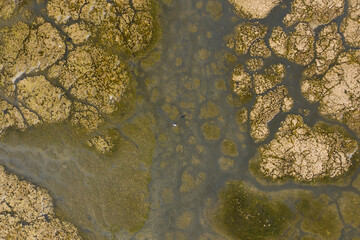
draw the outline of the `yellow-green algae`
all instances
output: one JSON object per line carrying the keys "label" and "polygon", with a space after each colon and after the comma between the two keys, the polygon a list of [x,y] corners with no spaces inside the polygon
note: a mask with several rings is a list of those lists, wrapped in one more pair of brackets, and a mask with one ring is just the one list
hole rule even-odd
{"label": "yellow-green algae", "polygon": [[250,69],[248,70],[255,72],[253,71],[257,71],[261,69],[262,68],[264,63],[263,62],[262,58],[252,58],[245,61],[247,69]]}
{"label": "yellow-green algae", "polygon": [[358,33],[358,31],[360,24],[359,16],[360,16],[359,4],[357,0],[348,0],[348,10],[347,14],[345,18],[343,18],[340,28],[344,36],[346,42],[349,46],[354,47],[359,47],[360,45],[360,37]]}
{"label": "yellow-green algae", "polygon": [[[344,225],[342,220],[336,203],[332,202],[329,196],[325,194],[316,195],[310,191],[293,189],[276,191],[265,192],[257,189],[250,184],[239,180],[230,180],[226,182],[226,187],[219,192],[219,199],[215,206],[210,203],[211,208],[206,211],[208,219],[217,232],[225,236],[229,239],[240,239],[244,240],[249,239],[253,240],[260,239],[310,239],[335,240],[340,238]],[[349,213],[356,219],[357,214],[350,211],[352,199],[348,198],[347,208]]]}
{"label": "yellow-green algae", "polygon": [[[148,217],[150,203],[149,198],[148,186],[150,179],[150,169],[156,144],[154,135],[156,122],[152,113],[139,115],[128,121],[120,128],[104,130],[99,132],[103,136],[117,137],[114,142],[114,147],[107,154],[84,151],[83,147],[93,134],[79,134],[73,131],[69,131],[69,124],[65,122],[54,124],[46,123],[26,131],[18,132],[12,131],[5,135],[3,141],[7,143],[21,140],[24,145],[42,152],[55,152],[50,156],[50,163],[53,167],[49,168],[60,182],[71,182],[71,184],[59,185],[50,180],[49,189],[55,188],[54,192],[61,195],[66,201],[66,205],[57,205],[57,210],[59,215],[69,220],[77,226],[86,229],[90,229],[93,233],[89,236],[99,240],[103,237],[89,217],[89,208],[94,210],[90,215],[97,220],[100,227],[106,231],[114,234],[125,233],[129,235],[133,234],[141,228]],[[27,165],[34,174],[41,175],[42,171],[34,158]],[[77,158],[75,161],[69,160],[62,156],[63,152]],[[84,183],[88,186],[83,188]],[[79,154],[75,153],[80,149]],[[63,134],[58,135],[59,131]],[[48,167],[47,160],[45,163]],[[58,161],[60,166],[56,164]]]}
{"label": "yellow-green algae", "polygon": [[221,152],[225,155],[234,157],[238,156],[238,152],[237,147],[234,141],[228,139],[224,139],[221,145]]}
{"label": "yellow-green algae", "polygon": [[236,113],[236,119],[235,119],[238,124],[243,124],[247,122],[248,120],[248,112],[247,108],[243,107],[239,109]]}
{"label": "yellow-green algae", "polygon": [[320,75],[326,73],[328,70],[330,65],[334,63],[339,55],[344,49],[343,43],[341,37],[341,36],[338,32],[338,26],[334,23],[329,24],[331,25],[327,25],[321,29],[321,31],[317,34],[316,38],[315,49],[316,57],[313,63],[309,64],[303,74],[309,77],[316,75]]}
{"label": "yellow-green algae", "polygon": [[215,1],[211,0],[207,2],[206,6],[206,10],[214,21],[218,21],[222,16],[223,15],[222,10],[222,6],[221,2],[217,1]]}
{"label": "yellow-green algae", "polygon": [[238,55],[242,55],[248,53],[249,49],[253,43],[255,43],[257,40],[262,39],[265,37],[267,31],[267,27],[257,22],[253,23],[249,22],[244,22],[235,27],[234,32],[226,37],[227,45],[230,48],[234,49],[235,51]]}
{"label": "yellow-green algae", "polygon": [[341,196],[338,200],[339,208],[342,216],[345,222],[350,225],[354,228],[360,230],[360,197],[357,193],[345,191],[341,193]]}
{"label": "yellow-green algae", "polygon": [[257,73],[253,74],[253,78],[254,90],[256,94],[260,94],[274,87],[278,84],[282,82],[285,77],[286,73],[285,67],[284,65],[279,63],[280,64],[276,64],[272,65],[264,70],[264,73]]}
{"label": "yellow-green algae", "polygon": [[204,137],[207,140],[212,140],[214,141],[219,139],[220,137],[220,128],[217,126],[213,124],[206,122],[201,127]]}
{"label": "yellow-green algae", "polygon": [[206,104],[201,107],[200,112],[200,118],[203,119],[215,118],[216,117],[219,115],[219,107],[214,103],[210,101],[211,102],[207,102]]}
{"label": "yellow-green algae", "polygon": [[237,101],[240,101],[240,104],[248,102],[253,96],[252,89],[252,82],[250,74],[247,73],[243,65],[237,65],[234,70],[232,74],[231,84],[232,90],[236,93],[238,97]]}
{"label": "yellow-green algae", "polygon": [[96,135],[86,142],[89,147],[93,147],[94,149],[100,153],[104,154],[108,154],[114,152],[118,147],[120,143],[119,138],[121,137],[120,136],[119,132],[115,129],[109,129],[101,133]]}
{"label": "yellow-green algae", "polygon": [[329,203],[330,200],[328,196],[324,195],[320,195],[317,199],[311,193],[307,192],[302,192],[304,193],[298,195],[299,199],[296,204],[296,208],[302,216],[301,229],[305,232],[309,232],[318,235],[322,239],[331,240],[335,240],[340,238],[343,225],[338,212],[336,204],[332,203]]}
{"label": "yellow-green algae", "polygon": [[214,226],[218,231],[231,239],[253,240],[274,239],[279,239],[294,218],[294,213],[284,204],[280,201],[270,199],[268,195],[249,186],[241,181],[229,181],[226,185],[225,189],[220,192],[219,196],[220,200],[215,209],[211,214],[212,221]]}

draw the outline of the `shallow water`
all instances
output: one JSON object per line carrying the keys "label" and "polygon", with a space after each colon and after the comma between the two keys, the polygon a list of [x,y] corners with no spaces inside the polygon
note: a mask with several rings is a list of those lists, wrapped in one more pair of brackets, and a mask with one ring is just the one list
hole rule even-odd
{"label": "shallow water", "polygon": [[[160,23],[163,35],[158,47],[153,50],[160,52],[160,60],[150,67],[143,67],[135,62],[139,99],[133,114],[125,120],[112,119],[104,128],[124,129],[128,123],[149,113],[153,114],[156,120],[153,130],[155,135],[156,147],[152,160],[149,193],[150,210],[148,219],[140,231],[132,235],[121,230],[111,234],[111,222],[122,221],[108,214],[116,204],[110,199],[101,197],[103,189],[112,184],[118,183],[127,176],[125,172],[113,170],[119,168],[126,168],[126,161],[118,151],[112,157],[95,154],[84,145],[85,137],[77,135],[67,123],[47,125],[29,129],[24,132],[10,131],[0,146],[0,163],[5,165],[7,169],[49,190],[54,199],[60,215],[72,222],[90,239],[166,239],[171,236],[175,239],[197,239],[204,234],[210,234],[217,239],[222,239],[210,226],[204,215],[204,210],[208,201],[217,201],[217,194],[228,179],[240,179],[249,182],[261,190],[270,191],[289,189],[308,189],[318,194],[326,192],[334,201],[342,190],[358,191],[350,185],[346,186],[315,186],[299,185],[291,182],[281,185],[263,186],[249,173],[248,162],[255,154],[257,146],[250,137],[247,126],[240,127],[235,121],[236,111],[242,107],[229,105],[229,99],[236,96],[231,91],[229,82],[233,66],[226,61],[225,53],[236,55],[225,46],[224,36],[230,33],[237,24],[244,21],[235,15],[227,1],[221,1],[222,9],[222,16],[218,21],[214,21],[206,10],[207,1],[174,0],[169,6],[161,3]],[[283,59],[272,57],[265,61],[265,66],[280,62],[288,66],[286,78],[284,82],[295,101],[292,113],[299,113],[299,109],[309,108],[310,114],[304,121],[312,126],[317,120],[325,120],[317,114],[316,105],[307,103],[300,93],[300,82],[302,68]],[[221,170],[218,160],[225,155],[221,151],[221,142],[226,139],[234,141],[238,152],[238,156],[225,156],[234,161],[233,167],[227,171]],[[206,122],[220,127],[220,138],[214,141],[205,139],[201,127]],[[261,21],[271,27],[279,25],[285,11],[278,6],[266,20]],[[219,108],[219,115],[207,119],[201,118],[201,108],[211,101]],[[269,140],[273,137],[281,121],[285,118],[285,114],[280,114],[269,124],[271,132]],[[178,217],[187,212],[193,216],[190,225],[183,228]],[[136,173],[147,172],[146,164],[136,169]],[[121,194],[124,190],[115,186],[112,194]],[[169,114],[164,106],[178,109]],[[137,144],[136,137],[124,134]],[[237,63],[243,63],[246,57],[238,58]],[[200,53],[208,54],[207,58],[201,58]]]}

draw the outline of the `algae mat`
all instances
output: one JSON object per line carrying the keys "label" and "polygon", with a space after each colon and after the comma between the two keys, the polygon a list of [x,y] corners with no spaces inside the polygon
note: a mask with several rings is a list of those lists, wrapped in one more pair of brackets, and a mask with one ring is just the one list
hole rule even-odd
{"label": "algae mat", "polygon": [[0,222],[0,238],[95,239],[360,239],[360,218],[357,212],[360,202],[360,176],[357,168],[359,157],[360,62],[359,41],[357,34],[360,2],[353,0],[345,1],[335,0],[310,2],[296,1],[254,1],[249,5],[247,1],[235,0],[92,1],[23,0],[0,3],[0,75],[1,139],[0,144],[1,182],[0,195],[4,200],[0,206]]}

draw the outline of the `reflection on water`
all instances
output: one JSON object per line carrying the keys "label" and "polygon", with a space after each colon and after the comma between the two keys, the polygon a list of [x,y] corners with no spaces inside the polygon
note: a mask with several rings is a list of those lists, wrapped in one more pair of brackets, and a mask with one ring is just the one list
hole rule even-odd
{"label": "reflection on water", "polygon": [[[54,198],[60,214],[80,228],[88,239],[223,239],[212,228],[205,216],[205,207],[218,200],[218,191],[225,187],[226,180],[235,179],[245,180],[263,191],[294,189],[312,190],[315,194],[327,194],[332,202],[336,202],[340,191],[359,192],[351,184],[347,186],[314,186],[298,185],[290,182],[282,185],[264,186],[258,183],[249,171],[248,162],[255,154],[256,146],[249,134],[249,125],[236,122],[236,113],[241,107],[231,89],[229,82],[234,64],[245,61],[246,57],[236,58],[234,53],[225,46],[224,38],[241,20],[235,15],[227,2],[175,0],[169,5],[160,3],[162,12],[160,18],[163,35],[159,45],[154,51],[160,54],[160,59],[151,66],[138,64],[135,74],[138,84],[138,102],[133,114],[125,120],[112,119],[104,128],[116,128],[121,132],[121,147],[111,155],[96,154],[85,145],[86,138],[74,132],[68,124],[46,125],[20,132],[11,131],[0,145],[0,161],[10,170],[48,189]],[[309,104],[301,95],[299,82],[302,68],[285,60],[272,56],[264,61],[264,67],[280,62],[289,67],[284,82],[294,100],[293,113],[299,113],[298,109],[310,109],[310,114],[304,119],[311,125],[320,119],[314,104]],[[271,26],[280,24],[283,9],[277,7],[263,23]],[[270,124],[270,140],[273,136],[281,121],[285,119],[285,114],[280,114]],[[354,229],[347,226],[342,236],[347,237],[356,234]],[[145,182],[140,182],[151,177],[148,195]],[[122,231],[124,227],[137,233],[132,234]],[[252,101],[245,106],[251,106]]]}

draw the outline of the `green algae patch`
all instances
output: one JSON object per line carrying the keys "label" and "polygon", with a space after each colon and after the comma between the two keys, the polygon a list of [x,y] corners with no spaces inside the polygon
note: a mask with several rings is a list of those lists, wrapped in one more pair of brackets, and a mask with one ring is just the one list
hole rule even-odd
{"label": "green algae patch", "polygon": [[222,143],[221,148],[221,152],[225,155],[234,157],[238,156],[238,151],[235,142],[231,140],[225,139]]}
{"label": "green algae patch", "polygon": [[290,209],[284,204],[277,200],[270,199],[269,196],[248,186],[241,181],[228,181],[226,187],[219,195],[220,200],[212,216],[214,227],[221,233],[232,239],[252,240],[277,239],[282,235],[292,221],[294,215]]}
{"label": "green algae patch", "polygon": [[221,18],[223,14],[222,10],[222,6],[221,2],[215,1],[210,0],[206,5],[206,10],[209,14],[211,18],[215,21],[217,21]]}
{"label": "green algae patch", "polygon": [[147,55],[142,58],[140,63],[143,69],[148,69],[153,66],[156,62],[159,62],[161,58],[161,54],[160,51],[152,50],[154,51],[150,51]]}
{"label": "green algae patch", "polygon": [[314,236],[305,236],[300,239],[302,240],[319,240],[319,238]]}
{"label": "green algae patch", "polygon": [[96,135],[86,142],[87,146],[88,146],[93,149],[102,154],[110,154],[116,150],[120,142],[119,140],[120,136],[118,131],[115,129],[107,129],[107,130],[100,134],[96,134]]}
{"label": "green algae patch", "polygon": [[156,121],[154,116],[150,113],[149,113],[141,117],[136,118],[133,122],[126,125],[122,128],[122,132],[136,144],[137,148],[137,154],[147,156],[143,158],[138,159],[143,162],[148,167],[150,167],[152,159],[152,155],[155,148],[155,138],[154,133]]}
{"label": "green algae patch", "polygon": [[220,128],[218,126],[211,124],[207,122],[203,124],[201,128],[203,132],[204,138],[207,140],[212,140],[214,141],[219,139],[220,137]]}
{"label": "green algae patch", "polygon": [[299,200],[296,204],[296,208],[303,217],[300,226],[303,231],[315,234],[322,239],[331,240],[339,239],[341,235],[343,224],[341,220],[335,204],[329,204],[329,197],[325,195],[320,195],[317,199],[310,192],[305,192],[299,196]]}
{"label": "green algae patch", "polygon": [[352,186],[358,190],[359,192],[360,190],[360,175],[358,174],[354,180],[353,179]]}
{"label": "green algae patch", "polygon": [[[105,154],[100,157],[88,158],[81,162],[81,167],[94,176],[87,180],[89,189],[70,189],[68,194],[74,194],[70,198],[72,202],[69,203],[73,222],[84,228],[89,228],[92,224],[86,222],[87,208],[94,209],[94,214],[100,221],[104,228],[114,234],[124,231],[133,234],[141,229],[148,217],[150,203],[149,198],[148,185],[151,179],[150,168],[156,143],[154,134],[155,122],[154,116],[150,113],[138,116],[118,130],[111,129],[106,132],[109,136],[116,134],[117,139],[112,142],[114,146],[110,154]],[[74,184],[80,184],[75,178]],[[85,202],[87,207],[83,208]],[[96,198],[92,197],[95,193]]]}
{"label": "green algae patch", "polygon": [[200,118],[203,119],[214,118],[218,116],[219,114],[219,107],[217,105],[210,101],[203,106],[202,107],[200,111]]}
{"label": "green algae patch", "polygon": [[[57,184],[50,180],[47,186],[53,192],[63,197],[66,204],[57,206],[59,215],[68,220],[81,229],[90,229],[93,239],[101,239],[102,235],[91,220],[96,219],[98,225],[107,231],[116,234],[125,233],[129,235],[139,230],[148,218],[149,208],[149,191],[148,186],[151,178],[150,169],[156,144],[154,132],[156,122],[154,116],[150,113],[137,116],[119,128],[115,127],[99,131],[101,137],[111,137],[111,152],[105,154],[84,150],[86,140],[90,139],[88,135],[78,133],[72,130],[68,122],[62,122],[55,124],[46,123],[34,128],[30,128],[24,132],[10,131],[4,137],[5,143],[12,144],[21,142],[30,148],[48,153],[49,163],[42,159],[35,159],[30,156],[27,162],[30,171],[39,176],[45,173],[40,164],[44,163],[47,171],[64,184]],[[51,163],[52,167],[48,167]],[[85,231],[84,235],[88,235]]]}
{"label": "green algae patch", "polygon": [[339,208],[342,216],[345,222],[355,228],[359,230],[360,230],[360,197],[358,194],[351,192],[343,192],[340,197],[338,201]]}
{"label": "green algae patch", "polygon": [[226,171],[231,170],[229,169],[233,168],[234,164],[234,160],[229,158],[221,157],[218,161],[218,163],[220,167],[221,170]]}

